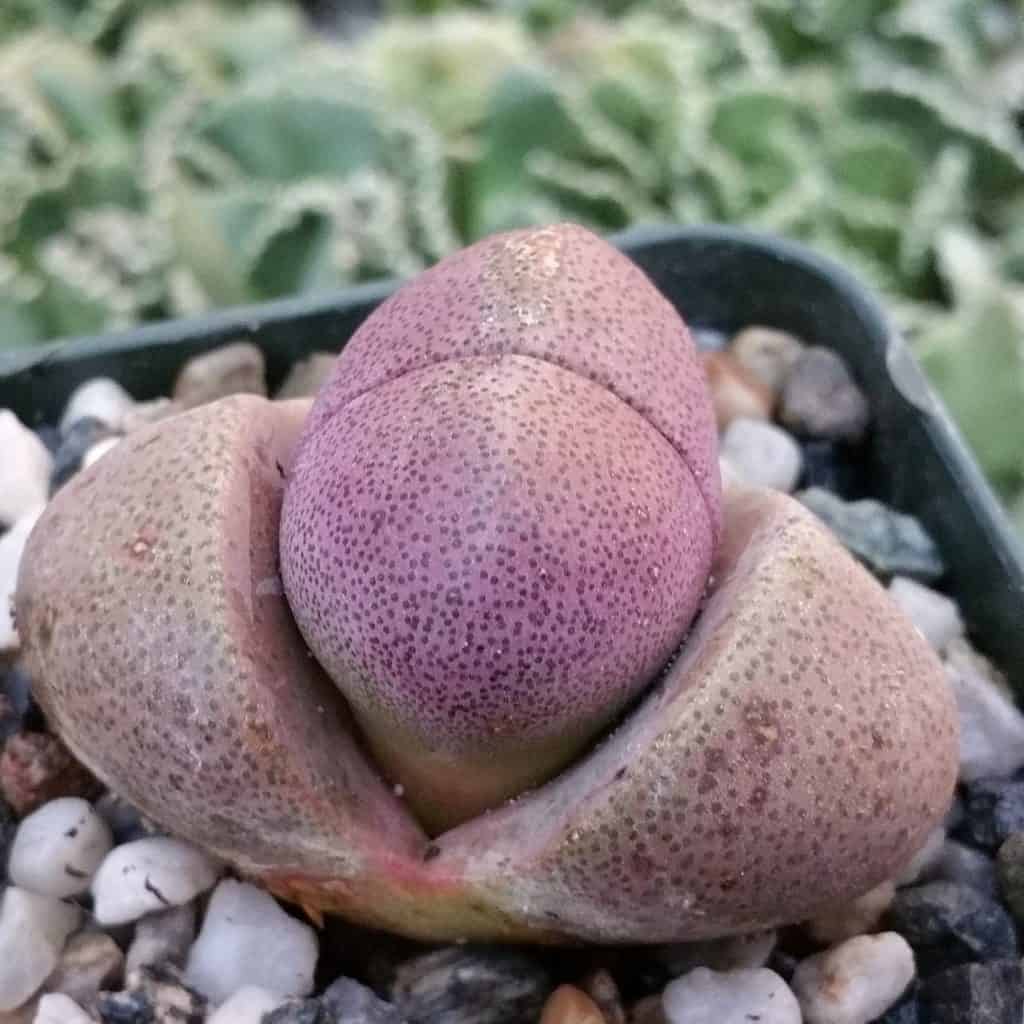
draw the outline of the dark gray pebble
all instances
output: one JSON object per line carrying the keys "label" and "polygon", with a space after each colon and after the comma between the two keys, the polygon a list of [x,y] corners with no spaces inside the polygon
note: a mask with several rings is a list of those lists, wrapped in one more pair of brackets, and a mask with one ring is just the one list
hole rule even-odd
{"label": "dark gray pebble", "polygon": [[128,975],[124,992],[101,992],[97,998],[96,1009],[105,1024],[204,1024],[208,1010],[207,999],[182,984],[180,971],[170,966],[141,967]]}
{"label": "dark gray pebble", "polygon": [[927,979],[922,986],[922,1020],[930,1024],[1020,1024],[1024,1010],[1024,971],[1018,959],[1011,959],[979,964],[960,965],[940,972]]}
{"label": "dark gray pebble", "polygon": [[350,978],[342,977],[330,985],[318,999],[291,999],[264,1016],[262,1024],[405,1024],[405,1020],[394,1005],[380,998],[369,988]]}
{"label": "dark gray pebble", "polygon": [[880,1017],[873,1024],[926,1024],[921,1015],[919,985],[916,979],[908,988],[904,995]]}
{"label": "dark gray pebble", "polygon": [[1024,780],[997,778],[985,778],[972,783],[967,789],[964,805],[964,817],[957,831],[973,844],[994,853],[1013,832],[1024,831]]}
{"label": "dark gray pebble", "polygon": [[532,956],[514,951],[466,947],[447,949],[421,956],[406,962],[398,968],[390,995],[402,1016],[411,1024],[515,1024],[536,1019],[554,986],[546,970]]}
{"label": "dark gray pebble", "polygon": [[296,1000],[289,1000],[263,1016],[261,1024],[328,1024],[329,1019],[322,1012],[320,1001],[316,999],[310,999]]}
{"label": "dark gray pebble", "polygon": [[772,953],[766,966],[780,976],[788,984],[792,978],[800,959],[791,953],[776,949]]}
{"label": "dark gray pebble", "polygon": [[45,718],[32,696],[29,676],[19,664],[5,669],[0,668],[0,746],[9,737],[21,731],[43,731],[45,727]]}
{"label": "dark gray pebble", "polygon": [[848,447],[833,442],[809,439],[801,444],[802,458],[802,472],[798,487],[802,489],[817,487],[830,491],[847,500],[863,497],[864,483],[861,472]]}
{"label": "dark gray pebble", "polygon": [[329,1022],[340,1024],[404,1024],[404,1019],[394,1005],[378,997],[372,990],[353,979],[343,977],[338,979],[327,988],[321,998],[322,1009],[326,1012]]}
{"label": "dark gray pebble", "polygon": [[995,863],[989,854],[973,846],[949,838],[945,843],[938,859],[919,880],[920,882],[940,880],[954,882],[970,886],[990,896],[999,898],[999,886]]}
{"label": "dark gray pebble", "polygon": [[96,810],[111,829],[116,844],[119,845],[143,838],[153,833],[147,828],[138,809],[118,795],[108,791],[96,801]]}
{"label": "dark gray pebble", "polygon": [[0,797],[0,878],[6,881],[6,873],[9,851],[19,824],[13,809]]}
{"label": "dark gray pebble", "polygon": [[57,490],[80,470],[84,455],[97,442],[115,434],[108,425],[93,417],[84,417],[75,421],[68,429],[54,455],[54,464],[51,480],[51,494]]}
{"label": "dark gray pebble", "polygon": [[865,499],[849,502],[821,488],[813,487],[797,493],[798,499],[833,531],[844,545],[877,575],[886,578],[896,575],[908,576],[921,582],[932,583],[944,574],[944,564],[935,542],[916,518],[902,513],[874,499]]}
{"label": "dark gray pebble", "polygon": [[61,446],[62,438],[59,429],[55,426],[44,424],[35,428],[35,432],[37,436],[51,453],[55,455]]}
{"label": "dark gray pebble", "polygon": [[952,801],[944,819],[943,824],[948,833],[952,833],[962,824],[965,812],[964,803],[960,796],[956,794]]}
{"label": "dark gray pebble", "polygon": [[971,887],[950,882],[938,881],[898,891],[886,917],[887,926],[903,935],[914,951],[919,972],[922,976],[958,964],[1004,959],[1018,956],[1018,943],[1012,918],[1000,903]]}
{"label": "dark gray pebble", "polygon": [[106,1024],[152,1024],[155,1020],[155,1011],[148,997],[142,992],[125,992],[100,993],[96,1003],[96,1007],[102,1021]]}

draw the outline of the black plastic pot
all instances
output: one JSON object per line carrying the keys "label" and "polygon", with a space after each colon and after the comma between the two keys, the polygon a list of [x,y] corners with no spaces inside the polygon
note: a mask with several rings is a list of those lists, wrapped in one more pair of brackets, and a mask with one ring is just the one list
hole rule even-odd
{"label": "black plastic pot", "polygon": [[[1024,695],[1024,554],[1000,507],[951,420],[873,297],[842,268],[799,245],[733,228],[640,228],[614,239],[644,269],[690,324],[729,330],[753,323],[785,328],[812,343],[832,347],[847,360],[872,403],[875,427],[864,451],[872,495],[920,518],[940,545],[948,568],[945,588],[959,600],[976,644],[996,659]],[[0,355],[0,407],[12,408],[27,423],[55,422],[74,386],[95,375],[112,376],[141,400],[166,394],[185,359],[239,337],[253,341],[265,352],[272,387],[281,380],[293,362],[316,350],[339,350],[368,313],[395,287],[387,281],[334,294],[288,300]]]}

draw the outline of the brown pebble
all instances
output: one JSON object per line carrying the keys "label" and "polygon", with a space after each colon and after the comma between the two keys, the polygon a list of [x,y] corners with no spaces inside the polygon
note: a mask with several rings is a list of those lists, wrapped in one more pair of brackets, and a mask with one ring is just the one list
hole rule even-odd
{"label": "brown pebble", "polygon": [[748,371],[729,352],[706,352],[701,355],[710,386],[718,430],[723,431],[732,421],[741,417],[764,420],[770,419],[773,404],[771,392],[765,385]]}
{"label": "brown pebble", "polygon": [[266,396],[267,390],[264,357],[259,348],[249,342],[234,342],[188,360],[180,371],[174,386],[173,399],[184,408],[189,409],[235,394],[244,393]]}
{"label": "brown pebble", "polygon": [[41,993],[38,993],[21,1006],[9,1011],[0,1011],[0,1024],[34,1024],[38,1011],[39,1003],[41,999]]}
{"label": "brown pebble", "polygon": [[91,1006],[100,990],[113,987],[120,982],[124,960],[124,956],[117,944],[109,935],[96,931],[79,933],[68,941],[57,967],[44,984],[43,992],[66,994],[83,1007]]}
{"label": "brown pebble", "polygon": [[752,326],[741,331],[732,339],[728,350],[741,366],[764,384],[774,396],[778,395],[791,369],[805,349],[803,343],[789,333],[768,327]]}
{"label": "brown pebble", "polygon": [[600,1010],[608,1024],[626,1024],[626,1016],[622,1004],[618,987],[612,975],[605,968],[600,968],[587,975],[581,982],[580,987],[594,1002]]}
{"label": "brown pebble", "polygon": [[8,738],[0,758],[0,794],[19,816],[24,816],[50,800],[67,796],[77,796],[90,799],[99,793],[100,786],[88,770],[78,763],[58,738],[48,733],[22,732]]}
{"label": "brown pebble", "polygon": [[664,1012],[662,997],[658,995],[650,995],[638,1001],[631,1009],[629,1015],[629,1024],[667,1024],[667,1019]]}
{"label": "brown pebble", "polygon": [[332,373],[337,358],[334,354],[326,352],[316,352],[293,365],[274,397],[277,400],[315,397]]}
{"label": "brown pebble", "polygon": [[607,1024],[605,1017],[594,1001],[582,991],[574,986],[565,984],[559,987],[551,994],[544,1006],[539,1024]]}
{"label": "brown pebble", "polygon": [[870,410],[866,397],[854,380],[845,362],[834,351],[821,347],[811,347],[804,351],[788,373],[780,399],[779,418],[781,423],[798,435],[832,441],[858,442],[865,435],[870,419]]}
{"label": "brown pebble", "polygon": [[183,411],[183,407],[181,403],[173,401],[165,397],[161,397],[145,402],[136,403],[123,417],[121,423],[121,429],[124,434],[129,434],[150,424],[171,417]]}
{"label": "brown pebble", "polygon": [[831,946],[859,935],[878,931],[884,914],[894,899],[896,887],[894,881],[888,880],[875,887],[849,903],[828,910],[805,922],[804,928],[811,938],[822,945]]}

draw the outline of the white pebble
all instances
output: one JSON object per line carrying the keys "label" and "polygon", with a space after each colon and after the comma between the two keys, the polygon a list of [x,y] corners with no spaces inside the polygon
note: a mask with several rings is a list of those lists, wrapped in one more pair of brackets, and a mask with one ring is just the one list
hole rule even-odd
{"label": "white pebble", "polygon": [[10,885],[5,891],[0,906],[0,981],[0,1012],[9,1011],[21,1005],[35,993],[55,968],[68,935],[78,926],[81,911],[70,904]]}
{"label": "white pebble", "polygon": [[938,826],[928,834],[922,845],[912,857],[896,880],[896,886],[901,887],[912,885],[921,878],[929,876],[941,858],[946,840],[946,829],[942,826]]}
{"label": "white pebble", "polygon": [[16,650],[19,645],[19,639],[14,620],[13,604],[21,558],[29,536],[36,522],[44,510],[44,505],[37,505],[26,513],[8,530],[0,536],[0,651]]}
{"label": "white pebble", "polygon": [[279,1007],[283,1001],[281,997],[257,985],[246,985],[238,990],[223,1003],[219,1007],[208,1020],[206,1024],[260,1024],[264,1015]]}
{"label": "white pebble", "polygon": [[23,424],[12,411],[3,408],[0,412],[0,503],[0,529],[15,522],[34,507],[47,502],[53,463],[52,455],[35,433]]}
{"label": "white pebble", "polygon": [[36,893],[61,898],[86,892],[98,867],[113,845],[113,837],[108,826],[87,801],[73,796],[50,801],[23,819],[16,832],[9,856],[8,874],[13,883]]}
{"label": "white pebble", "polygon": [[127,414],[134,408],[135,400],[112,378],[98,377],[85,382],[75,389],[67,403],[60,422],[60,433],[65,434],[76,421],[88,417],[96,419],[115,431],[121,431]]}
{"label": "white pebble", "polygon": [[800,1009],[795,997],[781,977],[773,971],[763,968],[718,972],[701,966],[670,983],[663,992],[662,1005],[667,1024],[717,1024],[755,1020],[762,1024],[801,1024]]}
{"label": "white pebble", "polygon": [[914,954],[904,938],[895,932],[885,932],[875,935],[862,935],[799,962],[791,983],[800,1004],[806,1024],[866,1024],[880,1016],[899,999],[915,975]]}
{"label": "white pebble", "polygon": [[186,903],[214,885],[219,874],[219,867],[209,856],[190,844],[168,837],[147,837],[114,848],[102,863],[93,880],[94,916],[101,925],[120,924],[136,920],[144,915]]}
{"label": "white pebble", "polygon": [[102,439],[90,447],[84,454],[82,460],[81,468],[85,469],[97,462],[120,442],[120,437],[116,436],[111,436]]}
{"label": "white pebble", "polygon": [[957,603],[935,590],[907,577],[895,576],[890,583],[889,592],[891,597],[935,650],[942,653],[955,638],[963,635],[965,628]]}
{"label": "white pebble", "polygon": [[60,993],[54,993],[42,996],[39,1002],[33,1024],[94,1024],[92,1017],[68,996]]}
{"label": "white pebble", "polygon": [[269,893],[251,884],[224,879],[215,889],[198,937],[189,954],[184,979],[187,985],[218,1003],[246,985],[258,985],[283,997],[308,995],[312,990],[314,970],[318,954],[317,938],[312,928],[287,914]]}
{"label": "white pebble", "polygon": [[775,489],[789,493],[794,489],[799,479],[802,467],[802,455],[799,445],[786,431],[768,422],[746,418],[732,420],[724,432],[720,448],[722,456],[743,482],[750,485]]}
{"label": "white pebble", "polygon": [[960,779],[965,783],[988,776],[1011,776],[1024,765],[1024,716],[1011,700],[969,661],[964,658],[955,664],[947,663],[947,673],[958,708],[960,729]]}

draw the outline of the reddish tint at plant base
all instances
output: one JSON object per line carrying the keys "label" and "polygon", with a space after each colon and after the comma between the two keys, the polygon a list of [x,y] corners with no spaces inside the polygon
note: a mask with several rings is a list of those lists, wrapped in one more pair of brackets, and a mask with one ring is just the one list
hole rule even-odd
{"label": "reddish tint at plant base", "polygon": [[720,520],[714,416],[695,347],[680,317],[632,262],[588,231],[565,225],[490,238],[439,264],[385,302],[356,333],[315,404],[286,487],[281,530],[281,566],[288,601],[311,650],[348,699],[380,766],[431,829],[447,828],[545,780],[571,760],[659,671],[679,645],[703,594]]}
{"label": "reddish tint at plant base", "polygon": [[[423,939],[663,942],[743,932],[808,918],[893,876],[944,812],[956,777],[957,743],[953,703],[937,658],[880,587],[803,507],[777,492],[730,490],[720,508],[705,384],[686,369],[693,350],[640,273],[580,228],[564,227],[492,239],[425,274],[369,319],[315,407],[239,396],[140,429],[58,492],[26,545],[17,597],[18,625],[40,703],[75,754],[101,778],[169,830],[197,842],[288,899]],[[446,632],[443,612],[517,641],[512,610],[497,607],[511,576],[508,558],[564,584],[560,647],[538,631],[551,665],[569,684],[552,694],[517,670],[490,678],[518,655],[463,651]],[[579,652],[588,636],[602,659],[644,676],[672,627],[685,631],[691,576],[702,565],[703,606],[674,662],[601,743],[543,732],[549,715],[590,738],[602,720],[597,687],[620,702],[635,683],[569,664],[562,647]],[[395,753],[373,728],[391,721],[427,749],[439,740],[487,784],[458,791],[458,812],[442,807],[435,783],[447,776],[426,758],[425,823],[394,793]],[[496,795],[483,738],[502,707],[553,778],[432,838],[429,833]],[[343,689],[371,740],[368,756],[346,699],[310,653],[282,591],[278,557],[282,548],[292,591],[322,579],[330,594],[307,594],[299,623],[331,653],[336,637]],[[458,588],[461,604],[438,601],[432,633],[403,624],[423,553],[432,580]],[[588,588],[589,552],[622,543],[632,564],[609,576],[604,606]],[[483,544],[489,576],[458,576],[471,539]],[[554,522],[535,524],[545,564],[531,568],[532,510],[551,508]],[[520,528],[499,567],[497,528],[505,511]],[[683,353],[682,372],[654,341],[671,325]],[[453,272],[461,288],[446,303],[430,284]],[[454,700],[442,689],[448,679],[472,696],[477,680],[488,697]],[[580,628],[598,607],[614,608],[603,631]],[[428,701],[413,688],[421,668],[434,672]],[[518,323],[538,347],[504,345]],[[279,531],[286,481],[296,520]],[[499,731],[491,761],[520,748]],[[458,359],[436,354],[462,330]],[[522,597],[528,609],[544,601],[542,584]],[[615,377],[615,342],[632,354]],[[459,548],[444,518],[459,510]],[[336,605],[347,620],[331,626],[323,611]],[[592,324],[585,299],[606,311]],[[407,635],[431,644],[436,664]],[[390,622],[387,644],[370,626]],[[643,333],[631,320],[649,309]],[[408,344],[386,345],[389,330]],[[557,355],[561,335],[576,339]],[[306,536],[310,554],[292,551]]]}

